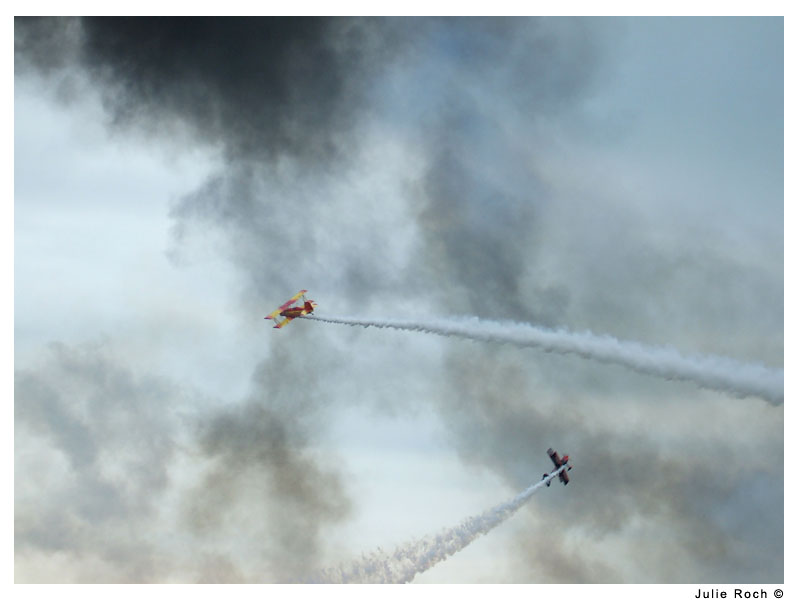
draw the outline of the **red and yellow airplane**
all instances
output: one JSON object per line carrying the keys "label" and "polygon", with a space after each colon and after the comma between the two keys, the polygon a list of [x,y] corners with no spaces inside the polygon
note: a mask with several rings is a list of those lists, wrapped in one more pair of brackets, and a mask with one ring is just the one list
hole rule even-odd
{"label": "red and yellow airplane", "polygon": [[[306,299],[305,294],[308,290],[302,290],[295,295],[277,309],[264,318],[271,319],[275,322],[274,328],[281,328],[295,318],[313,313],[314,308],[317,304],[312,300]],[[301,299],[303,304],[296,306],[292,306]],[[284,317],[283,321],[279,321],[279,317]]]}
{"label": "red and yellow airplane", "polygon": [[[552,472],[557,470],[561,467],[567,465],[566,469],[561,471],[558,476],[562,483],[566,486],[569,482],[569,478],[567,471],[572,469],[572,465],[569,464],[569,455],[564,455],[563,457],[559,457],[558,453],[550,447],[547,452],[555,466]],[[547,478],[549,474],[545,472],[543,479]],[[552,480],[549,480],[546,485],[549,487]]]}

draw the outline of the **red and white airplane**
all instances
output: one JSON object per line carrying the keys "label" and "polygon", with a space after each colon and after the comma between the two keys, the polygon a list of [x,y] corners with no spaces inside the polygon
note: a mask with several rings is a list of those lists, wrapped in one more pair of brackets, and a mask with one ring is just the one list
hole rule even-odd
{"label": "red and white airplane", "polygon": [[[274,328],[281,328],[286,325],[295,318],[304,316],[312,313],[316,304],[313,300],[306,299],[305,294],[308,290],[302,290],[295,295],[277,309],[264,318],[271,319],[275,322]],[[295,306],[294,305],[298,300],[302,300],[302,304]],[[279,321],[280,316],[285,318]]]}
{"label": "red and white airplane", "polygon": [[[561,471],[558,476],[562,483],[566,486],[569,482],[569,478],[567,471],[571,470],[573,466],[568,463],[569,459],[569,455],[564,455],[563,457],[559,457],[558,453],[550,447],[547,452],[556,467],[549,473],[543,474],[543,479],[566,464],[567,468]],[[546,485],[549,487],[552,481],[553,480],[549,480]]]}

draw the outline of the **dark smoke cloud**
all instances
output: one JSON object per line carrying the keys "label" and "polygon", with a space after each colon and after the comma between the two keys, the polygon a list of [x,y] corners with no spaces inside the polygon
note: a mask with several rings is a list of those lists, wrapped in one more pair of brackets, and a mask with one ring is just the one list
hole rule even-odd
{"label": "dark smoke cloud", "polygon": [[568,542],[564,535],[564,523],[551,520],[540,520],[533,524],[527,523],[527,536],[534,539],[547,540],[547,544],[534,544],[525,539],[517,537],[514,552],[523,566],[521,571],[526,572],[524,576],[517,575],[521,581],[535,581],[539,583],[616,583],[625,580],[614,560],[604,556],[597,558],[590,558],[587,554],[585,544],[580,547]]}
{"label": "dark smoke cloud", "polygon": [[[298,211],[274,187],[275,180],[286,179],[288,188],[308,172],[285,165],[286,157],[313,161],[316,170],[332,167],[315,159],[331,159],[344,146],[352,157],[364,117],[390,109],[397,121],[428,130],[423,150],[432,160],[422,183],[420,222],[428,241],[416,261],[453,275],[469,303],[453,307],[471,313],[494,298],[492,306],[550,323],[558,316],[528,309],[519,283],[527,251],[536,238],[536,205],[546,194],[545,186],[505,149],[506,168],[493,175],[508,178],[500,190],[487,182],[486,158],[498,164],[491,152],[504,147],[505,134],[499,126],[507,111],[532,115],[556,114],[573,101],[591,78],[595,42],[580,20],[564,26],[508,19],[250,19],[92,18],[79,21],[18,20],[17,54],[49,68],[61,63],[48,41],[59,24],[81,30],[79,65],[103,86],[106,105],[115,122],[158,132],[159,125],[182,121],[204,142],[223,146],[232,165],[174,209],[178,235],[192,222],[234,228],[235,260],[256,277],[272,282],[282,277],[276,266],[314,254],[313,223],[298,227],[317,207],[330,201],[323,192],[301,197]],[[386,274],[363,257],[363,247],[348,257],[345,277],[354,297],[385,285]],[[551,286],[533,290],[542,305],[555,306],[565,303],[565,289]],[[420,291],[420,278],[440,275],[422,270],[406,274],[405,283]],[[379,92],[397,65],[402,74],[389,96]],[[281,171],[272,173],[262,159],[280,160]],[[265,238],[271,242],[267,258],[256,248]],[[432,112],[421,111],[419,104],[432,104]],[[496,96],[504,99],[499,106],[490,106]],[[440,77],[439,68],[451,76]]]}
{"label": "dark smoke cloud", "polygon": [[[211,464],[201,484],[187,503],[186,515],[192,530],[199,536],[242,536],[248,538],[256,534],[264,541],[256,551],[264,558],[265,571],[261,576],[262,581],[297,581],[314,565],[319,566],[318,539],[325,525],[337,522],[348,514],[349,506],[341,481],[335,472],[323,471],[313,454],[299,449],[306,445],[293,439],[281,415],[273,413],[254,401],[232,414],[222,414],[208,423],[201,438],[201,449]],[[266,511],[271,517],[267,522],[258,514]],[[236,513],[249,515],[245,520],[235,519]]]}
{"label": "dark smoke cloud", "polygon": [[49,75],[53,75],[59,71],[68,67],[73,67],[79,47],[81,29],[79,19],[70,19],[15,17],[15,74],[18,76],[38,69]]}
{"label": "dark smoke cloud", "polygon": [[372,74],[380,60],[392,51],[392,35],[377,21],[348,19],[290,18],[95,18],[76,21],[57,19],[17,19],[16,55],[26,57],[35,65],[49,70],[63,65],[58,41],[69,26],[80,31],[79,65],[104,87],[104,102],[115,124],[144,129],[156,134],[176,121],[182,122],[205,143],[221,144],[230,159],[259,161],[286,155],[315,159],[330,159],[341,150],[363,99],[354,83]]}
{"label": "dark smoke cloud", "polygon": [[350,503],[338,472],[326,464],[326,460],[315,453],[310,439],[322,426],[317,420],[321,404],[334,404],[316,384],[307,358],[290,356],[277,361],[266,361],[258,367],[254,379],[256,391],[247,402],[219,412],[202,423],[199,432],[199,451],[207,465],[201,483],[187,499],[183,513],[188,526],[197,536],[218,540],[221,536],[252,545],[252,551],[263,558],[264,571],[257,576],[258,581],[298,581],[309,569],[318,568],[320,536],[327,525],[334,524],[349,515]]}
{"label": "dark smoke cloud", "polygon": [[[369,21],[373,37],[386,41],[386,31],[405,36],[391,62],[384,53],[367,46],[364,51],[384,66],[383,77],[363,78],[358,68],[346,75],[352,86],[365,88],[358,96],[374,100],[366,114],[389,118],[414,131],[423,130],[419,152],[428,159],[421,181],[409,182],[410,198],[423,241],[400,274],[381,261],[381,238],[349,233],[348,223],[334,235],[353,238],[350,246],[331,248],[331,239],[319,234],[324,225],[315,221],[319,207],[333,202],[328,191],[338,177],[364,177],[355,164],[360,158],[357,133],[367,131],[364,122],[350,122],[354,145],[349,148],[351,162],[336,162],[340,172],[327,175],[325,169],[309,171],[303,163],[284,162],[256,167],[235,163],[173,209],[178,239],[199,224],[227,230],[233,260],[253,279],[254,289],[262,294],[288,279],[284,265],[291,264],[294,279],[302,272],[310,285],[331,281],[354,301],[368,300],[388,289],[396,299],[398,287],[412,297],[428,294],[454,312],[499,316],[511,313],[540,323],[555,324],[569,298],[563,285],[525,285],[526,265],[538,244],[537,209],[549,200],[547,185],[531,173],[529,163],[515,155],[512,134],[501,125],[507,112],[525,114],[532,125],[539,114],[552,115],[567,109],[591,81],[594,41],[578,21],[566,40],[558,38],[558,33],[535,21],[453,19]],[[237,145],[242,138],[235,129],[225,134]],[[290,147],[279,150],[284,158],[293,156]],[[357,207],[344,205],[355,217],[359,216]],[[387,199],[371,198],[377,209]]]}
{"label": "dark smoke cloud", "polygon": [[537,181],[531,182],[532,197],[515,197],[491,187],[476,177],[474,170],[459,164],[458,159],[444,153],[432,166],[426,177],[424,190],[427,205],[421,214],[420,223],[426,242],[420,253],[420,261],[424,257],[433,278],[445,277],[451,283],[441,297],[455,314],[480,314],[488,318],[500,318],[509,314],[518,315],[521,320],[553,325],[569,297],[564,289],[551,287],[540,288],[531,293],[520,279],[524,276],[529,255],[526,251],[535,242],[539,226],[536,216],[536,196],[544,193],[536,189]]}
{"label": "dark smoke cloud", "polygon": [[[529,135],[528,143],[535,147],[546,142],[536,128],[537,119],[544,116],[552,117],[570,109],[591,83],[593,72],[595,39],[577,20],[559,31],[538,20],[516,21],[500,19],[444,21],[438,24],[436,41],[447,50],[426,60],[442,61],[453,76],[433,88],[440,96],[441,108],[424,123],[429,132],[424,144],[430,158],[421,188],[419,226],[425,240],[418,253],[419,263],[431,266],[427,277],[449,282],[439,299],[446,299],[452,312],[499,318],[510,313],[526,320],[552,325],[556,323],[570,297],[562,286],[525,285],[529,261],[536,255],[541,226],[538,211],[552,199],[547,184],[537,177],[526,157],[519,154],[518,135]],[[521,130],[507,128],[509,118],[520,123]],[[422,88],[422,80],[413,84]]]}

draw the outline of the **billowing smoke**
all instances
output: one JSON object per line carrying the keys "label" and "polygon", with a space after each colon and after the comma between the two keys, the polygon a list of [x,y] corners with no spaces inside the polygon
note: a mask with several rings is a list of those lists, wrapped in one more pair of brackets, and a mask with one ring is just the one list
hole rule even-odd
{"label": "billowing smoke", "polygon": [[19,567],[16,577],[50,579],[49,568],[41,573],[26,573],[30,558],[58,555],[69,568],[69,582],[156,582],[178,567],[172,556],[155,559],[161,539],[161,520],[168,513],[167,502],[176,457],[183,442],[178,427],[181,415],[163,408],[178,405],[183,397],[196,401],[195,394],[163,378],[138,373],[121,363],[107,343],[74,347],[53,343],[39,365],[15,371],[15,553]]}
{"label": "billowing smoke", "polygon": [[314,582],[321,583],[406,583],[412,581],[415,576],[426,571],[466,547],[478,537],[487,533],[505,521],[518,511],[538,490],[547,485],[568,467],[563,465],[510,500],[495,506],[476,516],[469,517],[458,525],[433,536],[401,546],[389,555],[378,551],[349,566],[323,572]]}
{"label": "billowing smoke", "polygon": [[[330,459],[320,455],[306,429],[319,429],[308,403],[325,402],[301,360],[283,359],[280,364],[267,361],[257,367],[250,398],[213,410],[203,409],[205,400],[195,389],[130,368],[109,342],[75,347],[53,343],[39,366],[15,372],[15,550],[21,579],[69,582],[159,582],[178,576],[182,581],[237,582],[283,581],[299,578],[320,565],[320,539],[325,526],[342,520],[351,508],[338,471]],[[68,569],[68,576],[34,572],[29,565],[57,552]],[[194,548],[190,560],[172,546]],[[298,389],[290,383],[303,376],[304,386]]]}
{"label": "billowing smoke", "polygon": [[635,342],[619,340],[610,336],[599,336],[589,332],[575,333],[563,330],[550,330],[522,323],[486,321],[476,318],[417,320],[384,319],[307,315],[305,319],[356,326],[409,330],[462,338],[536,348],[549,352],[578,355],[584,358],[621,365],[639,372],[669,379],[691,381],[702,387],[724,391],[739,396],[758,396],[776,405],[783,403],[783,370],[770,369],[761,365],[744,364],[725,357],[701,355],[684,356],[672,347],[650,347]]}
{"label": "billowing smoke", "polygon": [[176,121],[189,125],[190,133],[204,142],[221,143],[229,161],[248,161],[289,155],[313,161],[334,158],[351,130],[363,96],[356,82],[374,71],[374,55],[389,56],[396,40],[379,20],[296,18],[98,18],[79,19],[15,19],[18,69],[31,65],[48,71],[64,64],[65,49],[103,88],[104,101],[115,127],[138,128],[151,133],[174,132]]}

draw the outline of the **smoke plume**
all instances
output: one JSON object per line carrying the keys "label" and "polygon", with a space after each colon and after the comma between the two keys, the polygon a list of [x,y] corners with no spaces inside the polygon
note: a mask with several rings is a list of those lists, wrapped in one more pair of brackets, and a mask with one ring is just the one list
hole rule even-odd
{"label": "smoke plume", "polygon": [[412,581],[415,576],[428,570],[467,546],[478,537],[487,533],[505,521],[518,511],[537,491],[546,485],[567,467],[564,465],[529,487],[510,500],[491,508],[476,516],[469,517],[459,524],[436,535],[399,547],[390,556],[378,551],[350,566],[324,572],[319,579],[319,583],[406,583]]}
{"label": "smoke plume", "polygon": [[513,344],[518,346],[539,348],[547,352],[578,355],[585,358],[624,366],[639,372],[669,379],[691,381],[702,387],[719,390],[738,396],[758,396],[778,406],[783,403],[783,371],[752,364],[744,364],[725,357],[703,355],[685,356],[670,347],[650,347],[635,342],[619,340],[610,336],[598,336],[590,332],[576,333],[560,330],[550,330],[523,323],[486,321],[474,318],[420,321],[389,319],[363,319],[348,317],[322,317],[310,315],[303,318],[325,322],[367,327],[387,328],[415,331],[482,341]]}

